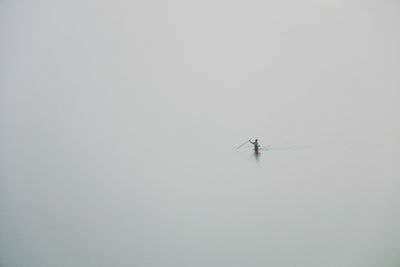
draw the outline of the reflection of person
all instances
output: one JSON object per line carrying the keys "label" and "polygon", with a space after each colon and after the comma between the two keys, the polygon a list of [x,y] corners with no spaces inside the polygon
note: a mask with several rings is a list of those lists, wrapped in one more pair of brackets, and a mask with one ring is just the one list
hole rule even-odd
{"label": "reflection of person", "polygon": [[250,139],[249,142],[254,145],[254,150],[257,154],[259,149],[258,139],[255,139],[255,140],[253,143]]}

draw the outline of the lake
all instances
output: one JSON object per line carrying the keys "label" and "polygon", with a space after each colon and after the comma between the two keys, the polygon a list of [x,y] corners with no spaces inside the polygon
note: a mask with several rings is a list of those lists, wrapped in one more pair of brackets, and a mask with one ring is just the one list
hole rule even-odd
{"label": "lake", "polygon": [[[375,267],[400,267],[400,206],[399,201],[400,175],[399,72],[400,66],[399,3],[392,1],[270,1],[163,2],[159,1],[136,2],[118,1],[111,3],[92,1],[4,1],[0,3],[2,43],[0,49],[0,264],[4,267],[174,266]],[[261,151],[256,155],[249,143],[237,149],[245,140],[259,138]]]}

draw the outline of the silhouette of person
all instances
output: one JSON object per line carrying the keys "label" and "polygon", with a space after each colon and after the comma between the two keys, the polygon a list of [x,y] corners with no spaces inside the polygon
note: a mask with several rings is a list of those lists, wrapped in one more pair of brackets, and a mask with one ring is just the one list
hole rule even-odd
{"label": "silhouette of person", "polygon": [[258,139],[255,139],[255,140],[253,143],[250,139],[249,142],[254,145],[254,149],[255,153],[258,153],[259,152],[259,148]]}

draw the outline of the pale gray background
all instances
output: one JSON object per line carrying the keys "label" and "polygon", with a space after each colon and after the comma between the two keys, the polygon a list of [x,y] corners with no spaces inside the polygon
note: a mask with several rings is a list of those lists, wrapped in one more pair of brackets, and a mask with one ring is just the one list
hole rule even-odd
{"label": "pale gray background", "polygon": [[[221,266],[322,267],[385,267],[400,266],[400,119],[400,2],[393,0],[178,1],[2,0],[0,5],[0,267],[19,267]],[[247,139],[259,137],[262,145],[271,148],[256,159],[249,145],[238,151],[233,148]]]}

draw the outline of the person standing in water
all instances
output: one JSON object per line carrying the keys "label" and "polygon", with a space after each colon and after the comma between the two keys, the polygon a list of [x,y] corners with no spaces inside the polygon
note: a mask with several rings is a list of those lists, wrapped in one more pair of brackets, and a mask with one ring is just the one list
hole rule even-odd
{"label": "person standing in water", "polygon": [[255,139],[255,140],[253,143],[250,139],[249,142],[254,145],[254,149],[255,153],[258,153],[259,152],[259,148],[258,139]]}

